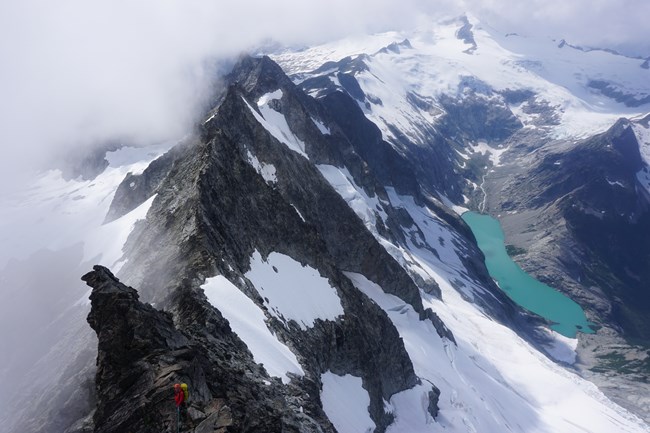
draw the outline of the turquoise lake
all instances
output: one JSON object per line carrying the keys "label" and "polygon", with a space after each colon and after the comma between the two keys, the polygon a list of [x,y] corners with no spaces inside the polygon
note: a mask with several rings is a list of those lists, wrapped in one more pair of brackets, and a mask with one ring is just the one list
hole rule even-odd
{"label": "turquoise lake", "polygon": [[504,234],[498,221],[490,216],[467,211],[461,218],[470,226],[480,248],[485,256],[487,269],[503,291],[515,302],[526,309],[535,313],[553,322],[552,329],[565,336],[574,338],[578,332],[594,333],[590,327],[584,312],[578,304],[553,288],[538,281],[521,269],[509,256],[505,247]]}

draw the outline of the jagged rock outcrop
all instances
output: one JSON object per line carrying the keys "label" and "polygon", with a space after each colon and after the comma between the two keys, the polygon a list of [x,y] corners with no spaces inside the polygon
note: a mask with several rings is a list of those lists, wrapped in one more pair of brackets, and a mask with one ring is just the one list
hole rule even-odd
{"label": "jagged rock outcrop", "polygon": [[176,432],[176,414],[172,385],[177,382],[187,382],[191,393],[187,417],[181,419],[181,432],[308,432],[333,431],[320,410],[313,419],[293,406],[302,403],[299,396],[290,402],[279,381],[268,377],[262,368],[254,362],[246,347],[230,329],[228,324],[218,312],[200,303],[200,293],[185,293],[186,302],[181,308],[186,317],[184,325],[194,324],[184,332],[175,327],[171,314],[157,310],[150,305],[140,302],[138,292],[118,281],[107,268],[95,266],[93,271],[82,277],[93,289],[91,296],[92,308],[87,320],[97,333],[99,341],[97,376],[96,380],[98,404],[94,417],[94,432]]}

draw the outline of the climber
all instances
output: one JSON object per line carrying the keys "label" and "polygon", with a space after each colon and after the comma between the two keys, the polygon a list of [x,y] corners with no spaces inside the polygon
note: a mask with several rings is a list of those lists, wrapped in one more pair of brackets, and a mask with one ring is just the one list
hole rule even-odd
{"label": "climber", "polygon": [[174,398],[177,409],[177,431],[179,431],[181,422],[189,426],[193,426],[192,420],[188,412],[188,407],[189,395],[188,386],[185,382],[180,384],[176,383],[174,386]]}
{"label": "climber", "polygon": [[177,415],[176,422],[177,432],[180,432],[180,427],[181,409],[186,409],[184,404],[185,400],[185,394],[180,384],[176,383],[173,388],[174,388],[174,398],[177,410]]}
{"label": "climber", "polygon": [[180,384],[176,383],[175,385],[174,383],[174,398],[177,408],[181,407],[185,401],[185,393]]}

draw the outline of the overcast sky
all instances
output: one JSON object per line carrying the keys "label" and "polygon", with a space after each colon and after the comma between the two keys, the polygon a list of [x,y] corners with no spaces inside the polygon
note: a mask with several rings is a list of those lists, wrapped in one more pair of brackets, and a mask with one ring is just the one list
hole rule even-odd
{"label": "overcast sky", "polygon": [[195,114],[193,110],[212,74],[207,61],[234,55],[268,37],[284,43],[309,44],[334,39],[353,33],[409,28],[421,22],[425,15],[455,15],[467,10],[503,31],[547,35],[580,44],[623,48],[636,54],[650,55],[650,0],[399,0],[326,0],[254,0],[231,2],[215,0],[22,0],[0,2],[0,145],[4,155],[0,160],[0,179],[24,173],[25,166],[35,166],[52,157],[50,149],[92,144],[118,134],[147,141],[175,135],[184,130]]}

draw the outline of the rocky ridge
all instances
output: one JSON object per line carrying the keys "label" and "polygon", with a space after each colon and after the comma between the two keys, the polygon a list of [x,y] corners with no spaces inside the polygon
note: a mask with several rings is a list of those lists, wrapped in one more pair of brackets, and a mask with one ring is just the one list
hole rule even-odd
{"label": "rocky ridge", "polygon": [[[441,216],[441,221],[471,237],[466,225],[421,191],[418,180],[409,175],[409,163],[381,140],[379,131],[360,114],[345,119],[334,115],[343,106],[352,114],[358,107],[346,94],[330,94],[322,104],[304,95],[269,58],[243,58],[229,75],[227,87],[194,136],[154,163],[139,176],[128,176],[118,190],[112,210],[114,218],[156,193],[145,223],[137,224],[124,249],[129,259],[120,272],[121,279],[138,288],[140,295],[166,312],[140,305],[136,292],[119,284],[109,271],[99,268],[84,278],[93,286],[93,309],[88,319],[100,338],[98,361],[98,409],[94,416],[95,431],[117,431],[152,410],[158,428],[170,428],[170,411],[159,408],[173,381],[181,377],[200,393],[194,425],[209,419],[215,398],[228,407],[233,424],[224,431],[306,431],[331,429],[319,402],[320,376],[327,371],[361,377],[370,398],[369,412],[380,433],[390,425],[393,416],[383,408],[392,395],[420,384],[398,333],[384,312],[351,284],[342,271],[360,273],[406,302],[444,338],[455,342],[453,335],[434,311],[422,308],[420,289],[440,297],[436,282],[417,279],[393,258],[318,170],[319,163],[345,167],[369,195],[388,198],[384,184],[411,196]],[[253,252],[259,252],[263,259],[272,253],[286,254],[317,270],[335,288],[346,314],[335,320],[318,320],[306,330],[269,314],[263,298],[246,276]],[[206,278],[217,275],[225,276],[266,313],[269,327],[297,355],[305,374],[284,385],[255,363],[217,310],[208,303],[201,288]],[[468,241],[467,269],[494,291],[477,298],[497,319],[528,327],[531,320],[503,296],[491,282],[475,248]],[[257,100],[272,93],[281,97],[272,101],[274,110],[284,115],[295,137],[305,144],[304,155],[288,148],[256,119]],[[415,224],[407,212],[383,204],[387,218],[375,230],[397,244],[406,242],[404,227]],[[112,358],[107,354],[116,348],[102,346],[102,328],[117,328],[136,343],[120,344],[127,348],[140,341],[151,341],[151,346]],[[240,393],[269,388],[269,381],[274,384],[261,400],[278,409],[267,413],[268,425],[245,419],[252,410],[236,401],[245,400]],[[99,299],[128,297],[128,313],[101,312],[115,301]],[[119,359],[128,359],[145,369],[141,375],[131,375],[129,366],[110,373]],[[432,384],[429,393],[429,414],[435,417],[440,391]],[[136,331],[152,320],[162,333],[149,338]],[[137,395],[143,406],[137,409],[115,396],[125,392]],[[111,317],[133,314],[139,319],[118,326]],[[256,164],[274,167],[274,175],[265,177]],[[243,368],[248,383],[233,379]],[[329,134],[321,133],[314,118],[328,127]],[[143,188],[126,188],[134,181]],[[394,170],[383,164],[390,160]]]}

